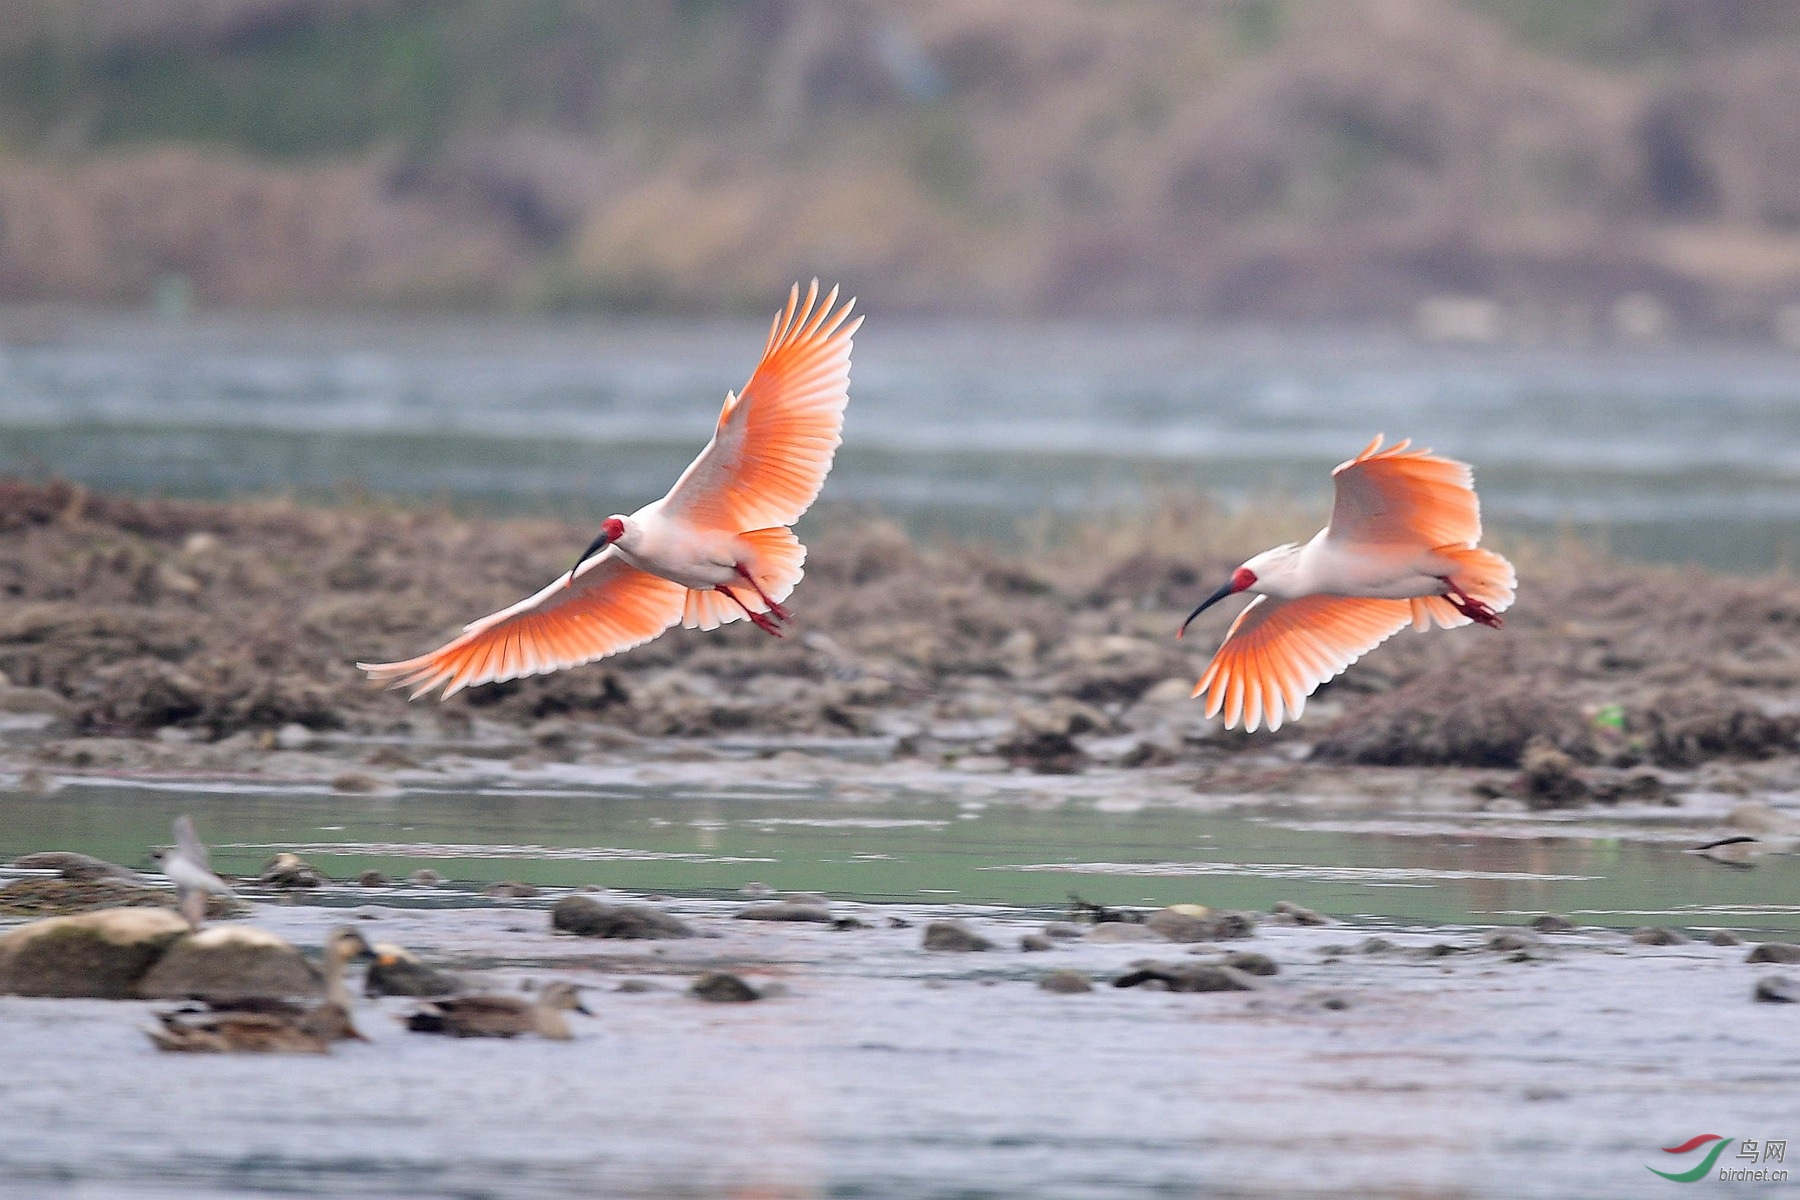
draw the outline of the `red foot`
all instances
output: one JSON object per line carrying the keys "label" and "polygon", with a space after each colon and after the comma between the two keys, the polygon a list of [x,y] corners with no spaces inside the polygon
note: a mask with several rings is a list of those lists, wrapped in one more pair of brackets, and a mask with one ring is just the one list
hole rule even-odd
{"label": "red foot", "polygon": [[[769,614],[755,611],[749,608],[739,596],[730,588],[724,585],[717,585],[716,590],[726,595],[742,609],[750,620],[760,629],[769,634],[779,638],[785,636],[781,630]],[[779,616],[782,610],[777,610]]]}
{"label": "red foot", "polygon": [[1475,622],[1491,628],[1502,628],[1503,621],[1499,614],[1489,606],[1464,594],[1447,578],[1442,579],[1448,589],[1444,596],[1458,611]]}
{"label": "red foot", "polygon": [[779,620],[787,621],[792,619],[790,611],[767,595],[759,583],[744,564],[740,563],[735,565],[736,572],[752,586],[768,608]]}

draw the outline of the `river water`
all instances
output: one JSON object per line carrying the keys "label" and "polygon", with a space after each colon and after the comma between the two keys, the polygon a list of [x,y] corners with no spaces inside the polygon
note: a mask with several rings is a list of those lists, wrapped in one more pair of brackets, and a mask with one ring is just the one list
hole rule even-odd
{"label": "river water", "polygon": [[[847,440],[823,503],[891,513],[922,529],[1007,538],[1029,514],[1129,510],[1164,489],[1203,489],[1237,504],[1272,496],[1327,509],[1329,468],[1381,431],[1475,462],[1489,525],[1503,533],[1572,533],[1624,555],[1750,571],[1790,564],[1800,543],[1800,357],[1771,349],[1664,347],[1592,350],[1423,347],[1392,335],[1211,330],[1177,325],[924,323],[876,315],[858,338]],[[66,476],[102,488],[203,497],[274,491],[329,498],[372,492],[487,511],[538,512],[587,519],[659,496],[708,435],[724,390],[741,385],[762,343],[758,324],[678,321],[558,322],[207,317],[172,325],[130,316],[14,317],[0,320],[0,473]]]}
{"label": "river water", "polygon": [[[1700,1133],[1777,1140],[1800,1132],[1793,1005],[1754,1004],[1743,947],[1635,945],[1621,931],[1648,923],[1797,940],[1800,858],[1776,855],[1740,869],[1682,853],[1741,797],[1692,795],[1679,810],[1473,815],[1447,797],[1365,813],[1302,798],[1250,811],[1139,772],[1063,779],[903,772],[846,742],[833,769],[793,769],[770,747],[607,766],[402,773],[378,793],[256,778],[0,778],[0,860],[34,849],[82,850],[146,869],[175,812],[193,813],[223,870],[251,874],[275,849],[296,849],[337,878],[433,866],[449,887],[327,888],[288,904],[261,893],[249,920],[312,948],[344,918],[500,988],[556,976],[582,981],[598,1014],[573,1043],[458,1044],[407,1035],[398,999],[364,1007],[368,1043],[304,1062],[158,1055],[142,1035],[143,1003],[0,998],[0,1196],[507,1196],[1018,1197],[1645,1195],[1669,1147]],[[1426,349],[1386,338],[1086,325],[933,325],[876,320],[859,339],[847,441],[825,503],[894,514],[918,529],[1005,538],[1038,514],[1129,510],[1170,487],[1327,506],[1327,469],[1381,430],[1475,461],[1490,526],[1502,535],[1572,532],[1627,554],[1748,571],[1787,565],[1800,541],[1800,359],[1743,350],[1544,351]],[[740,385],[762,338],[753,324],[202,319],[174,326],[121,317],[0,318],[0,472],[173,496],[393,497],[469,510],[593,517],[660,495],[708,433],[724,388]],[[1342,923],[1314,930],[1265,923],[1251,943],[1282,969],[1257,993],[1191,996],[1104,987],[1139,957],[1181,958],[1187,947],[1079,942],[1047,955],[1015,948],[1075,894],[1106,905],[1312,906]],[[707,936],[652,950],[551,936],[543,909],[560,891],[588,885],[679,911]],[[821,892],[868,927],[845,932],[733,920],[749,885]],[[788,997],[745,1007],[703,1005],[681,991],[708,964],[787,981]],[[1584,927],[1516,958],[1483,948],[1489,929],[1565,911]],[[918,926],[949,915],[974,921],[1001,949],[967,956],[924,953]],[[1097,993],[1059,998],[1032,986],[1046,967],[1068,965],[1095,975]],[[539,900],[491,901],[481,885],[508,878],[551,889]],[[644,975],[661,992],[618,993],[620,974]],[[1374,933],[1400,947],[1377,955],[1356,948]]]}

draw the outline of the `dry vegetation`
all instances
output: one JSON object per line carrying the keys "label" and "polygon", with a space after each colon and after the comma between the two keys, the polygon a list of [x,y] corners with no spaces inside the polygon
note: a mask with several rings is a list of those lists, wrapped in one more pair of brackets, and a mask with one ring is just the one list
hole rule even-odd
{"label": "dry vegetation", "polygon": [[[894,728],[893,720],[987,722],[989,750],[1038,767],[1079,767],[1093,738],[1125,732],[1141,739],[1121,762],[1152,764],[1270,745],[1271,735],[1213,734],[1184,693],[1220,629],[1210,624],[1186,644],[1169,636],[1183,613],[1244,555],[1294,528],[1218,514],[1199,501],[1171,501],[1142,524],[1117,521],[1032,552],[1005,554],[970,546],[923,547],[883,522],[839,522],[811,532],[808,575],[795,597],[796,637],[778,642],[741,623],[710,634],[679,630],[626,656],[552,676],[476,689],[441,706],[371,689],[350,663],[422,652],[469,620],[538,587],[592,531],[546,522],[462,520],[445,514],[360,508],[313,510],[278,502],[218,505],[95,497],[69,485],[0,485],[1,709],[50,705],[74,734],[142,736],[173,725],[212,738],[288,725],[375,731],[466,728],[472,717],[535,729],[548,719],[650,735],[851,734]],[[1526,553],[1519,602],[1504,630],[1400,635],[1321,693],[1305,720],[1273,736],[1323,759],[1382,764],[1519,765],[1534,742],[1591,763],[1685,767],[1718,758],[1763,758],[1800,749],[1794,690],[1800,682],[1800,585],[1784,578],[1726,579],[1685,571]]]}
{"label": "dry vegetation", "polygon": [[1774,308],[1800,294],[1800,241],[1794,237],[1800,131],[1787,117],[1800,76],[1800,22],[1792,6],[1755,0],[1596,0],[1276,0],[995,3],[991,0],[772,0],[740,5],[531,0],[503,6],[454,0],[147,0],[131,5],[0,0],[0,141],[12,152],[0,177],[0,297],[142,301],[162,274],[185,273],[205,303],[386,302],[713,308],[757,301],[773,279],[832,274],[891,311],[1182,312],[1280,317],[1405,315],[1432,293],[1491,295],[1534,329],[1580,336],[1632,292],[1654,295],[1682,327],[1766,331]]}

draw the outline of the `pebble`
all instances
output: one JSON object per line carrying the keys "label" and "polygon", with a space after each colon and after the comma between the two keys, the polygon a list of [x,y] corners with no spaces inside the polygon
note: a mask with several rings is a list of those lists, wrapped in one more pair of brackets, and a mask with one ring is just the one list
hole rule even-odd
{"label": "pebble", "polygon": [[1527,950],[1536,945],[1535,940],[1519,932],[1510,930],[1502,930],[1491,935],[1487,942],[1487,949],[1503,952]]}
{"label": "pebble", "polygon": [[289,751],[303,750],[312,744],[315,735],[303,725],[296,723],[289,723],[277,730],[273,739],[274,746],[279,749]]}
{"label": "pebble", "polygon": [[646,979],[633,978],[621,981],[616,989],[618,993],[633,994],[640,994],[656,992],[664,990],[663,985],[655,981]]}
{"label": "pebble", "polygon": [[1764,942],[1753,948],[1745,960],[1749,963],[1800,964],[1800,945],[1782,942]]}
{"label": "pebble", "polygon": [[690,988],[690,994],[702,1000],[718,1003],[751,1002],[763,998],[758,991],[737,975],[726,972],[710,972],[699,977]]}
{"label": "pebble", "polygon": [[960,921],[935,921],[927,924],[923,933],[922,944],[925,950],[964,952],[986,951],[994,948],[993,943]]}
{"label": "pebble", "polygon": [[1530,921],[1528,927],[1540,933],[1560,933],[1573,931],[1578,927],[1570,918],[1557,914],[1544,914]]}
{"label": "pebble", "polygon": [[1689,939],[1683,934],[1667,927],[1645,926],[1633,930],[1629,936],[1632,941],[1639,944],[1659,946],[1678,945],[1687,943]]}
{"label": "pebble", "polygon": [[1800,1003],[1800,983],[1782,975],[1771,975],[1760,979],[1755,986],[1753,994],[1755,1000],[1759,1002],[1778,1003]]}
{"label": "pebble", "polygon": [[1712,945],[1725,947],[1740,946],[1744,944],[1743,938],[1729,929],[1716,929],[1708,936],[1707,941]]}
{"label": "pebble", "polygon": [[1079,970],[1064,968],[1047,972],[1038,981],[1038,987],[1047,991],[1060,994],[1076,994],[1090,992],[1094,989],[1089,976]]}
{"label": "pebble", "polygon": [[1021,936],[1020,943],[1020,950],[1026,952],[1042,952],[1054,949],[1055,944],[1049,937],[1035,933],[1028,933]]}

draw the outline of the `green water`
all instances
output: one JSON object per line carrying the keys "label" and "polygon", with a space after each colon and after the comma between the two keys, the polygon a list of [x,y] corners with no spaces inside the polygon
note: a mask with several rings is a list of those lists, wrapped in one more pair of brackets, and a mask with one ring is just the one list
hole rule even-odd
{"label": "green water", "polygon": [[[387,797],[110,784],[69,787],[49,797],[5,796],[0,858],[45,849],[78,850],[148,870],[176,812],[193,813],[221,871],[250,875],[277,849],[293,849],[339,880],[373,867],[398,879],[429,866],[454,883],[447,900],[499,879],[556,887],[592,885],[646,893],[729,896],[751,882],[877,902],[996,904],[1049,911],[1065,907],[1070,892],[1111,905],[1207,904],[1214,907],[1264,909],[1284,898],[1345,918],[1403,923],[1512,923],[1523,914],[1550,911],[1582,915],[1583,922],[1624,927],[1656,923],[1794,933],[1800,924],[1800,858],[1774,855],[1753,868],[1723,866],[1680,852],[1680,842],[1630,841],[1590,822],[1573,836],[1518,837],[1372,818],[1309,829],[1304,815],[1221,816],[1162,806],[1115,813],[1091,802],[981,804],[901,791],[854,803],[811,792],[718,792],[618,786],[576,791],[413,792]],[[335,899],[379,896],[354,888]]]}

